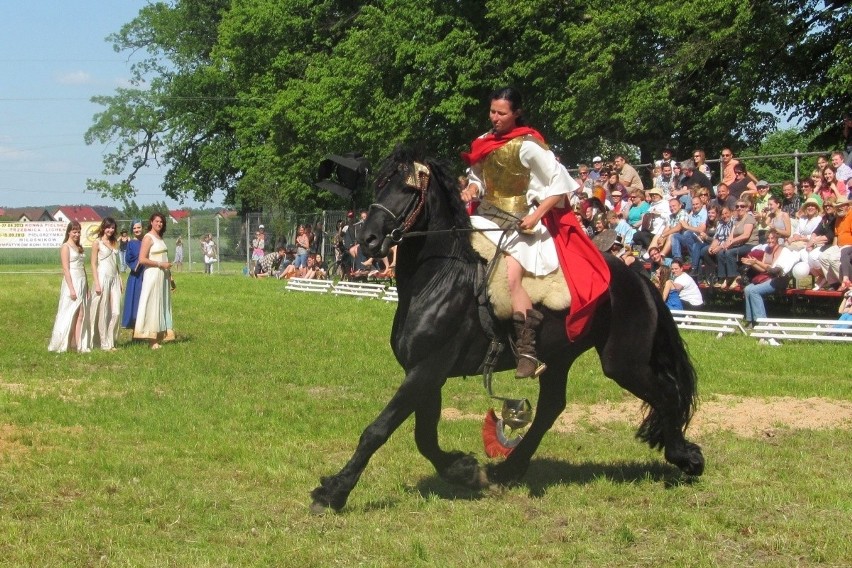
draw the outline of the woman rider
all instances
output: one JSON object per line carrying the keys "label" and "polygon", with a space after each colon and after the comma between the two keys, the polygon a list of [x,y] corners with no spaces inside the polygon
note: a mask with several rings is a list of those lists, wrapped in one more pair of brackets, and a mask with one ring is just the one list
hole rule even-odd
{"label": "woman rider", "polygon": [[[470,153],[464,153],[463,157],[470,166],[468,187],[462,191],[462,199],[467,202],[478,198],[482,201],[478,213],[471,218],[474,227],[480,229],[499,228],[493,219],[507,213],[517,218],[516,229],[505,234],[486,230],[485,235],[501,248],[506,260],[518,359],[516,378],[538,377],[547,367],[536,357],[535,337],[544,315],[533,307],[530,297],[520,283],[524,272],[537,276],[547,275],[557,270],[564,259],[563,253],[570,250],[572,271],[575,271],[575,244],[583,247],[577,273],[586,278],[583,261],[596,266],[598,282],[604,281],[604,291],[609,280],[609,273],[600,254],[585,234],[565,201],[565,196],[575,191],[578,186],[545,143],[541,134],[527,125],[522,114],[521,94],[511,86],[496,91],[491,95],[490,108],[491,131],[472,141]],[[581,293],[578,301],[571,279],[566,273],[572,300],[571,313],[576,319],[586,317],[577,310],[585,310],[589,300]],[[572,322],[569,316],[568,333],[572,340]],[[580,286],[588,291],[590,285],[584,281]],[[593,292],[595,301],[601,294],[601,290]]]}

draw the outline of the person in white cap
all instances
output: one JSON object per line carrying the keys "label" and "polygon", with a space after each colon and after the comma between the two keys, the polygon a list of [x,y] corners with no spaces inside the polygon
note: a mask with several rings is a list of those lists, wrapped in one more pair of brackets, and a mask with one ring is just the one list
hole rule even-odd
{"label": "person in white cap", "polygon": [[601,179],[601,175],[603,167],[603,159],[599,156],[595,156],[592,160],[592,169],[589,173],[589,177],[592,181],[596,181]]}

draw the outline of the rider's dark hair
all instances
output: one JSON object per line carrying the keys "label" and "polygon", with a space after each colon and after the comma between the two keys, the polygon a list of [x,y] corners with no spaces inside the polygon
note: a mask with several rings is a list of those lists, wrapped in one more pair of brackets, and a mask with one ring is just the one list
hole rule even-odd
{"label": "rider's dark hair", "polygon": [[491,101],[498,100],[505,100],[509,102],[511,110],[520,113],[516,121],[517,125],[522,126],[526,125],[526,121],[523,115],[523,98],[519,90],[511,86],[507,86],[496,90],[491,94],[490,99]]}

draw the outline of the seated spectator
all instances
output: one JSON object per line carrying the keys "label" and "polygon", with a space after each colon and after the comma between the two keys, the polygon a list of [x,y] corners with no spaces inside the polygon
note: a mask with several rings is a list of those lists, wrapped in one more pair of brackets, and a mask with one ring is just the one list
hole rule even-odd
{"label": "seated spectator", "polygon": [[702,254],[701,259],[706,267],[705,272],[713,275],[712,277],[715,281],[718,270],[718,254],[724,250],[724,245],[730,237],[733,225],[732,211],[726,207],[722,207],[719,213],[720,217],[716,223],[716,227],[715,234],[712,241]]}
{"label": "seated spectator", "polygon": [[688,222],[689,215],[683,208],[680,201],[676,196],[669,199],[669,207],[670,215],[666,226],[661,233],[652,239],[651,246],[656,246],[660,248],[662,255],[668,257],[673,248],[672,239],[680,233],[683,229],[683,225]]}
{"label": "seated spectator", "polygon": [[849,324],[836,324],[833,328],[842,329],[850,329],[850,324],[852,324],[852,290],[847,290],[844,294],[838,309],[839,316],[838,321],[843,322],[849,322]]}
{"label": "seated spectator", "polygon": [[[696,270],[699,262],[699,253],[698,246],[701,242],[699,235],[705,231],[707,222],[707,212],[700,198],[696,196],[692,198],[692,202],[691,213],[687,215],[685,219],[680,220],[680,231],[675,233],[671,237],[671,254],[674,259],[682,260],[684,258],[683,251],[686,248],[689,252],[693,270]],[[693,252],[693,247],[697,248]]]}
{"label": "seated spectator", "polygon": [[791,219],[795,217],[800,209],[802,202],[797,192],[795,184],[786,182],[782,186],[782,210],[790,215]]}
{"label": "seated spectator", "polygon": [[737,199],[741,199],[743,195],[747,192],[752,195],[756,195],[757,191],[756,183],[749,178],[744,163],[740,163],[734,166],[733,170],[735,178],[733,182],[729,184],[728,188],[731,196]]}
{"label": "seated spectator", "polygon": [[672,286],[674,290],[678,292],[680,301],[684,309],[691,310],[698,310],[702,309],[704,302],[698,285],[690,275],[683,271],[683,263],[679,260],[674,260],[671,264],[671,273],[673,277]]}
{"label": "seated spectator", "polygon": [[758,244],[756,221],[750,210],[750,203],[746,200],[737,200],[736,209],[733,221],[733,225],[730,236],[721,246],[721,250],[717,254],[717,277],[720,281],[714,286],[723,290],[736,286],[738,275],[738,266],[739,260]]}
{"label": "seated spectator", "polygon": [[814,290],[818,290],[826,286],[826,280],[820,260],[822,253],[832,247],[835,240],[835,228],[836,226],[835,203],[833,199],[825,202],[823,206],[823,212],[821,220],[811,234],[808,244],[805,250],[808,256],[804,258],[804,251],[802,258],[807,261],[810,273],[814,280]]}
{"label": "seated spectator", "polygon": [[672,269],[666,266],[661,266],[657,271],[654,279],[657,287],[660,292],[667,307],[671,310],[683,310],[684,306],[680,298],[679,291],[674,288],[672,278],[671,280]]}
{"label": "seated spectator", "polygon": [[786,244],[786,240],[791,236],[792,231],[791,218],[786,212],[782,210],[782,200],[779,196],[770,195],[767,201],[766,208],[762,217],[766,220],[767,230],[775,229],[779,240],[780,244]]}
{"label": "seated spectator", "polygon": [[852,289],[852,246],[846,246],[841,249],[840,266],[839,270],[840,284],[838,290],[844,292]]}
{"label": "seated spectator", "polygon": [[649,248],[654,237],[660,235],[667,226],[670,215],[670,211],[669,204],[663,200],[663,192],[658,188],[654,187],[646,192],[646,195],[650,196],[650,204],[648,209],[643,218],[639,228],[633,237],[633,244],[641,246],[643,248]]}
{"label": "seated spectator", "polygon": [[728,185],[720,182],[716,189],[716,198],[710,201],[711,206],[727,207],[732,211],[736,210],[735,209],[737,199],[731,195]]}
{"label": "seated spectator", "polygon": [[[798,214],[798,221],[796,227],[785,244],[790,249],[796,251],[801,251],[807,248],[811,236],[822,220],[822,207],[820,201],[814,196],[810,196],[804,203]],[[802,259],[806,261],[806,257]]]}
{"label": "seated spectator", "polygon": [[[822,198],[815,192],[815,187],[813,182],[810,178],[805,178],[800,182],[801,194],[801,198],[802,204],[809,199],[812,198],[816,199],[821,208],[823,204]],[[793,216],[791,214],[791,219]]]}
{"label": "seated spectator", "polygon": [[659,248],[655,247],[651,247],[648,251],[648,266],[646,272],[646,276],[653,277],[661,266],[671,267],[672,259],[663,256]]}
{"label": "seated spectator", "polygon": [[301,278],[310,279],[326,279],[326,271],[321,265],[317,263],[317,254],[310,254],[308,257],[306,266],[300,276]]}
{"label": "seated spectator", "polygon": [[286,251],[285,247],[281,246],[275,252],[264,255],[256,261],[256,263],[251,275],[258,278],[267,277],[271,276],[280,269],[286,258]]}
{"label": "seated spectator", "polygon": [[747,256],[742,259],[742,263],[758,273],[744,289],[746,327],[753,327],[759,318],[766,318],[766,313],[763,296],[784,292],[789,282],[789,274],[793,267],[799,260],[798,255],[779,243],[777,232],[771,228],[767,235],[767,243],[766,248],[763,252],[763,259],[759,260],[751,256]]}
{"label": "seated spectator", "polygon": [[850,202],[847,198],[836,201],[835,234],[834,244],[822,252],[819,259],[825,279],[825,287],[832,288],[840,285],[840,268],[841,250],[852,245],[852,217],[849,213]]}
{"label": "seated spectator", "polygon": [[817,191],[824,203],[828,199],[832,198],[836,201],[847,198],[848,191],[845,183],[836,177],[836,171],[834,167],[830,165],[826,165],[822,172],[822,182]]}

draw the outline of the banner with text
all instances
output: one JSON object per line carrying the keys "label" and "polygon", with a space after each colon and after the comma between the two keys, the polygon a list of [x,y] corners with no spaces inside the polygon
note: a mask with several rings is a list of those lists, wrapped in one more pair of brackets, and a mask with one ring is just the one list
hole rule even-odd
{"label": "banner with text", "polygon": [[[64,240],[67,223],[63,222],[36,221],[30,222],[0,223],[0,248],[13,248],[17,249],[36,248],[58,248]],[[99,222],[83,222],[82,225],[81,244],[88,246],[97,236]]]}

